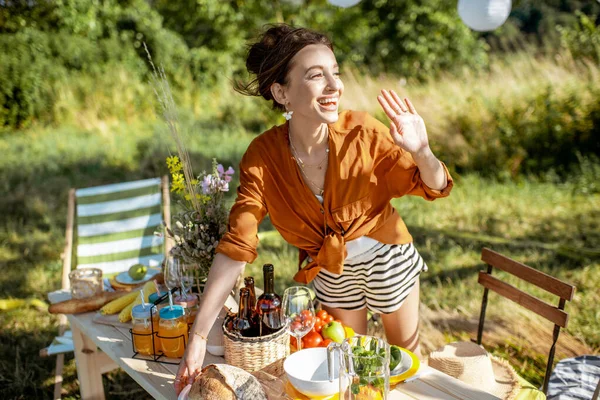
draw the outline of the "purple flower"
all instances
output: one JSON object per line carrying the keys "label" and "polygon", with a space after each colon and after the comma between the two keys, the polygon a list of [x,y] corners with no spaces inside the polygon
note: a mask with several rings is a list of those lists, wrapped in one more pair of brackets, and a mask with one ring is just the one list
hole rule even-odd
{"label": "purple flower", "polygon": [[229,191],[229,185],[228,181],[224,180],[220,180],[218,188],[220,191],[225,192]]}
{"label": "purple flower", "polygon": [[225,173],[224,168],[221,164],[218,164],[217,166],[217,170],[219,174],[219,176],[221,176]]}
{"label": "purple flower", "polygon": [[212,192],[212,188],[214,185],[214,179],[212,175],[208,175],[204,177],[202,184],[202,193],[206,195],[211,193]]}

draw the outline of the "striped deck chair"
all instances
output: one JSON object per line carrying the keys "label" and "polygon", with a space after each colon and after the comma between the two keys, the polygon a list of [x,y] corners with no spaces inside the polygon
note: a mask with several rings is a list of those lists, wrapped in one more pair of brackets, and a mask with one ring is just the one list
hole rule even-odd
{"label": "striped deck chair", "polygon": [[77,268],[100,268],[104,275],[112,275],[127,270],[134,264],[138,263],[150,266],[158,266],[164,258],[163,238],[153,235],[163,220],[161,205],[162,201],[161,178],[136,181],[76,190],[77,252]]}
{"label": "striped deck chair", "polygon": [[[62,289],[69,289],[69,274],[72,268],[73,245],[76,244],[76,268],[100,268],[103,272],[103,276],[110,276],[129,269],[131,265],[138,263],[150,266],[159,266],[170,248],[170,242],[154,234],[163,220],[170,224],[169,178],[165,177],[79,189],[70,189],[69,194],[65,250],[63,254]],[[72,339],[66,330],[68,320],[62,314],[59,318],[59,335],[50,347],[41,350],[40,354],[45,355],[57,354],[54,399],[61,399],[62,373],[64,363],[64,353],[72,350]]]}

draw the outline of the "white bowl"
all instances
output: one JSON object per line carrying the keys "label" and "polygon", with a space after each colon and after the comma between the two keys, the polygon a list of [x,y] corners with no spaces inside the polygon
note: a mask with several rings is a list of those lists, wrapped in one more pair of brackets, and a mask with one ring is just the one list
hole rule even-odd
{"label": "white bowl", "polygon": [[334,373],[332,382],[329,381],[328,376],[327,348],[309,348],[301,350],[290,355],[285,361],[283,366],[289,381],[297,391],[309,397],[323,397],[330,396],[339,392],[339,354],[336,352],[332,354],[334,362]]}

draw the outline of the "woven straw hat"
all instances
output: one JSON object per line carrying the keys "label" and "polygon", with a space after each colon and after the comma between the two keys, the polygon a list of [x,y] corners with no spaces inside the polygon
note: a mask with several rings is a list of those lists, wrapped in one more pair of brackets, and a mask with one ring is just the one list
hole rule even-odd
{"label": "woven straw hat", "polygon": [[507,361],[488,354],[484,348],[472,342],[456,342],[448,344],[433,352],[429,356],[428,365],[471,386],[485,391],[505,400],[513,400],[518,393],[520,387],[517,374]]}

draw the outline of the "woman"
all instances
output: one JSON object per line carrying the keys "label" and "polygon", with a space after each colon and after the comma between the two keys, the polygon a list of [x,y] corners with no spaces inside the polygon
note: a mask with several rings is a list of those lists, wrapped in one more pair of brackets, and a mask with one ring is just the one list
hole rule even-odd
{"label": "woman", "polygon": [[240,164],[240,184],[236,201],[231,211],[229,229],[220,242],[186,352],[177,374],[176,387],[178,391],[199,372],[205,355],[206,337],[245,263],[256,260],[257,232],[259,224],[268,212],[272,222],[285,240],[300,249],[300,265],[308,261],[293,278],[302,283],[313,282],[315,292],[324,309],[359,333],[367,333],[367,308],[381,314],[388,341],[420,353],[418,343],[419,274],[426,266],[412,244],[412,239],[400,217],[390,204],[392,198],[409,194],[418,195],[430,200],[448,195],[453,182],[444,166],[431,152],[424,123],[408,99],[401,100],[394,92],[383,91],[377,99],[391,121],[390,129],[366,113],[347,111],[338,114],[338,104],[344,89],[332,45],[324,35],[305,29],[282,25],[269,28],[249,50],[246,66],[257,78],[238,90],[245,94],[258,95],[272,101],[274,108],[285,111],[286,124],[269,129],[252,141]]}

